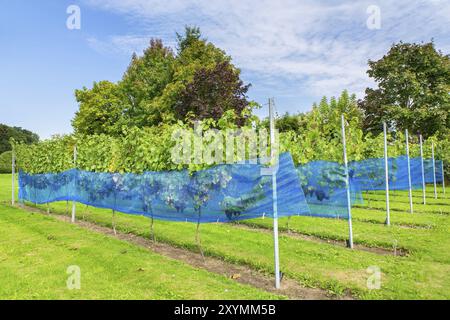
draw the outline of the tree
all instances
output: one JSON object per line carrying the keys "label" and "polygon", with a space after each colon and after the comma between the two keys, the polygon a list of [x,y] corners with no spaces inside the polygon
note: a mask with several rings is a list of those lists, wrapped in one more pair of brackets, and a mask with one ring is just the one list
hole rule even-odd
{"label": "tree", "polygon": [[0,124],[0,154],[4,153],[4,152],[12,150],[12,146],[10,144],[10,139],[13,138],[17,142],[26,144],[30,144],[35,143],[39,141],[39,136],[31,131],[17,127],[11,127],[4,124]]}
{"label": "tree", "polygon": [[124,103],[127,107],[124,114],[127,125],[132,125],[140,127],[149,126],[156,124],[162,121],[165,112],[168,112],[167,108],[163,108],[157,103],[157,98],[162,96],[166,87],[173,79],[174,72],[173,67],[175,57],[171,49],[164,46],[160,39],[151,39],[149,47],[144,52],[143,56],[139,57],[134,54],[130,64],[121,81],[119,87],[125,99]]}
{"label": "tree", "polygon": [[378,61],[369,61],[368,75],[378,83],[378,89],[367,88],[364,100],[359,101],[359,105],[364,111],[364,128],[366,132],[378,133],[382,131],[382,122],[386,121],[394,131],[408,129],[412,132],[421,133],[426,137],[430,136],[439,131],[443,131],[450,128],[450,100],[449,96],[450,84],[450,57],[436,50],[433,42],[422,44],[411,44],[401,42],[392,46],[388,53]]}
{"label": "tree", "polygon": [[92,134],[123,135],[125,128],[135,127],[140,128],[156,126],[161,123],[172,124],[179,120],[183,121],[211,117],[217,121],[227,110],[234,110],[236,123],[241,125],[249,116],[249,112],[243,112],[251,109],[256,104],[247,101],[246,93],[250,85],[244,85],[240,78],[240,71],[231,62],[231,58],[223,51],[201,37],[200,28],[186,27],[183,35],[177,34],[178,45],[176,55],[158,39],[152,39],[141,57],[133,54],[130,64],[121,81],[115,84],[104,80],[94,84],[93,89],[76,90],[75,94],[80,106],[72,123],[77,133]]}
{"label": "tree", "polygon": [[125,125],[123,116],[125,112],[123,101],[124,100],[118,85],[107,81],[101,81],[97,83],[94,82],[93,88],[88,90],[85,86],[82,90],[76,90],[75,95],[77,101],[80,105],[79,111],[76,111],[75,118],[71,121],[76,133],[85,134],[102,134],[117,135],[121,130],[121,125]]}
{"label": "tree", "polygon": [[[295,132],[303,132],[306,127],[306,114],[302,113],[294,114],[290,114],[287,112],[281,116],[277,117],[275,124],[276,128],[279,132],[286,132],[290,131]],[[268,117],[261,122],[261,126],[267,129],[271,126]]]}
{"label": "tree", "polygon": [[251,106],[246,95],[250,85],[244,85],[237,72],[228,61],[224,61],[215,65],[213,69],[201,68],[195,73],[194,78],[185,88],[181,93],[179,99],[175,105],[175,111],[177,115],[181,120],[185,120],[190,114],[197,120],[210,119],[219,120],[227,110],[233,110],[236,115],[236,122],[238,126],[243,126],[250,115]]}
{"label": "tree", "polygon": [[248,116],[248,112],[241,112],[251,110],[256,104],[248,101],[246,94],[250,85],[244,85],[240,78],[240,70],[231,63],[231,58],[222,50],[201,37],[200,29],[186,27],[184,36],[177,34],[178,44],[178,53],[175,63],[175,80],[168,85],[165,95],[171,103],[171,109],[177,120],[200,120],[210,117],[217,121],[227,110],[233,110],[236,116],[235,121],[239,126],[243,124]]}
{"label": "tree", "polygon": [[344,114],[347,124],[348,122],[346,131],[348,144],[347,149],[349,159],[354,160],[358,160],[361,156],[363,145],[363,136],[361,128],[362,122],[362,115],[361,111],[358,107],[355,95],[349,95],[345,89],[337,99],[333,97],[329,99],[323,97],[319,104],[313,104],[312,110],[306,113],[297,116],[301,125],[294,131],[288,131],[280,133],[281,151],[290,151],[293,157],[295,163],[306,163],[312,160],[342,161],[341,115]]}
{"label": "tree", "polygon": [[177,43],[178,41],[177,48],[179,53],[183,52],[186,48],[190,47],[193,43],[198,41],[202,41],[206,42],[206,39],[201,39],[201,33],[200,28],[196,27],[195,27],[186,26],[184,35],[182,34],[176,33]]}

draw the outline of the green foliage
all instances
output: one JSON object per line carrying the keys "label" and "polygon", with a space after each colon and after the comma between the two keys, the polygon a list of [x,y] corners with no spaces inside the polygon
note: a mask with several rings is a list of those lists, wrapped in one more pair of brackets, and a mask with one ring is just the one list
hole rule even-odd
{"label": "green foliage", "polygon": [[[178,52],[182,52],[187,48],[191,46],[194,42],[201,41],[201,32],[199,27],[194,27],[186,26],[185,29],[185,35],[177,33],[176,34],[178,45]],[[207,39],[203,39],[204,42]]]}
{"label": "green foliage", "polygon": [[[172,149],[183,136],[175,137],[174,132],[182,129],[184,133],[193,135],[195,130],[200,130],[199,133],[205,135],[208,130],[214,128],[226,129],[235,127],[235,113],[230,109],[217,121],[210,119],[197,124],[197,129],[193,128],[191,123],[178,122],[172,125],[166,124],[142,128],[135,127],[123,128],[120,136],[112,136],[104,134],[97,134],[89,135],[79,134],[64,136],[55,136],[51,139],[29,146],[19,143],[14,143],[18,168],[30,173],[62,172],[75,167],[86,171],[101,172],[128,172],[141,173],[147,171],[156,171],[188,169],[192,172],[204,169],[212,165],[201,163],[179,164],[172,162]],[[73,161],[73,152],[75,145],[77,149],[76,167]]]}
{"label": "green foliage", "polygon": [[30,173],[62,172],[70,169],[74,167],[73,158],[73,149],[75,145],[75,140],[73,136],[65,135],[67,136],[55,136],[51,139],[42,141],[37,144],[29,145],[14,142],[14,151],[16,155],[16,161],[18,168]]}
{"label": "green foliage", "polygon": [[12,171],[12,151],[7,151],[1,154],[0,155],[0,173],[11,173]]}
{"label": "green foliage", "polygon": [[[307,113],[289,114],[291,113],[287,112],[281,116],[277,117],[277,120],[275,124],[276,128],[279,132],[286,132],[290,131],[300,133],[298,132],[302,132],[306,129],[307,117]],[[267,118],[261,122],[261,126],[265,127],[265,128],[269,129],[269,119]]]}
{"label": "green foliage", "polygon": [[368,75],[378,83],[378,89],[366,88],[366,95],[364,100],[360,101],[360,105],[365,114],[364,125],[365,130],[376,134],[382,131],[381,122],[386,121],[392,129],[403,131],[408,128],[412,133],[422,133],[426,138],[450,128],[450,100],[449,96],[450,84],[450,57],[436,50],[433,42],[422,44],[410,44],[401,42],[392,46],[389,52],[381,59],[377,61],[369,61]]}
{"label": "green foliage", "polygon": [[[315,160],[343,161],[342,160],[341,114],[344,114],[346,121],[347,154],[350,160],[360,160],[363,156],[364,139],[361,127],[362,115],[357,105],[356,98],[354,95],[350,95],[345,90],[338,99],[332,97],[329,102],[325,96],[318,105],[315,104],[310,112],[303,114],[297,115],[297,122],[301,124],[296,131],[291,130],[280,133],[281,150],[291,152],[295,163],[304,163]],[[289,121],[293,122],[291,116],[287,115]],[[281,119],[282,123],[287,122]]]}
{"label": "green foliage", "polygon": [[[174,133],[179,130],[184,130],[185,135],[189,134],[193,135],[196,129],[203,133],[205,144],[214,143],[214,139],[210,140],[207,131],[214,128],[225,130],[237,128],[236,113],[231,109],[224,112],[218,120],[206,119],[194,127],[193,122],[178,122],[171,124],[140,128],[136,126],[120,128],[121,134],[116,136],[104,134],[76,134],[72,136],[60,136],[28,147],[24,144],[16,143],[17,162],[20,168],[30,173],[59,172],[73,168],[73,147],[77,145],[78,155],[76,167],[83,170],[98,172],[135,172],[173,170],[187,169],[192,172],[204,169],[212,165],[204,163],[177,164],[172,161],[172,150],[175,145],[182,142],[183,136],[174,137]],[[383,157],[384,145],[383,135],[363,134],[362,127],[362,115],[357,105],[355,97],[344,91],[339,98],[324,99],[309,112],[293,116],[287,114],[280,119],[282,129],[279,138],[281,152],[287,151],[292,154],[295,164],[302,164],[316,160],[324,160],[342,162],[343,154],[341,131],[341,114],[345,115],[346,125],[347,153],[349,161]],[[450,140],[448,136],[442,135],[429,138],[424,144],[424,157],[431,158],[431,140],[435,143],[435,159],[444,159],[447,176],[449,173],[450,151]],[[390,131],[388,135],[388,152],[390,158],[405,155],[405,134],[400,131]],[[410,156],[416,157],[420,156],[417,135],[410,135]],[[258,129],[267,126],[267,120],[260,122],[249,110],[247,123],[255,123]],[[251,130],[251,126],[241,127],[242,131]],[[249,145],[246,145],[246,156],[250,155]],[[298,128],[289,123],[302,123]],[[224,152],[225,144],[219,151]],[[235,153],[235,161],[244,160],[237,158]],[[191,141],[192,154],[194,141]],[[224,145],[227,140],[222,136]]]}
{"label": "green foliage", "polygon": [[187,27],[184,35],[177,34],[178,42],[178,50],[176,55],[158,39],[152,39],[149,46],[140,57],[134,54],[130,64],[121,81],[115,84],[104,80],[94,84],[91,89],[84,88],[75,92],[80,107],[72,122],[75,132],[81,134],[104,134],[118,136],[123,133],[124,128],[136,127],[140,128],[157,126],[161,123],[174,124],[179,120],[184,121],[193,119],[200,120],[211,116],[216,121],[228,110],[235,110],[237,124],[242,125],[247,114],[256,104],[247,101],[246,93],[249,86],[240,81],[240,72],[231,62],[231,58],[223,51],[201,37],[200,29]]}
{"label": "green foliage", "polygon": [[19,127],[10,127],[6,125],[0,123],[0,154],[4,153],[4,152],[12,150],[11,144],[10,143],[10,139],[27,144],[31,144],[39,141],[38,135],[30,131],[23,129]]}
{"label": "green foliage", "polygon": [[99,134],[103,133],[111,135],[117,135],[121,130],[121,124],[125,125],[123,117],[124,108],[122,103],[123,99],[119,86],[108,81],[102,81],[94,84],[92,90],[85,87],[81,90],[76,90],[75,94],[77,102],[80,104],[80,109],[76,113],[75,118],[71,121],[76,133],[83,134]]}
{"label": "green foliage", "polygon": [[164,46],[161,40],[155,39],[151,39],[149,48],[144,51],[143,56],[139,57],[133,55],[131,62],[121,81],[118,85],[125,99],[123,102],[124,108],[124,116],[127,126],[136,126],[141,127],[155,125],[167,118],[173,118],[168,102],[166,89],[169,84],[174,81],[174,68],[175,58],[171,49]]}
{"label": "green foliage", "polygon": [[[329,101],[324,97],[318,105],[314,105],[312,110],[304,114],[292,115],[286,114],[277,120],[277,127],[280,131],[280,143],[282,152],[287,151],[291,153],[296,164],[302,164],[316,160],[324,160],[342,162],[343,156],[341,129],[341,114],[345,115],[346,126],[347,154],[349,161],[373,158],[380,158],[384,156],[384,140],[383,133],[375,134],[369,133],[364,135],[362,128],[363,115],[357,104],[355,97],[344,91],[338,99],[332,97]],[[442,134],[438,133],[424,141],[424,158],[431,158],[431,140],[435,145],[435,158],[444,160],[446,176],[450,176],[450,135]],[[388,130],[388,157],[397,157],[406,154],[405,132],[397,130]],[[409,134],[410,157],[420,157],[419,136]],[[261,123],[262,126],[268,126],[268,121],[266,120]]]}

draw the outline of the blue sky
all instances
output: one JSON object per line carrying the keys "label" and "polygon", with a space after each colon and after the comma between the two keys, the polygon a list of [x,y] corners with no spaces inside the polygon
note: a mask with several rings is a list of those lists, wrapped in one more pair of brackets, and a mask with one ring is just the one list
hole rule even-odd
{"label": "blue sky", "polygon": [[[198,25],[208,39],[226,51],[241,70],[244,81],[252,83],[249,97],[263,104],[268,97],[275,97],[278,112],[295,112],[308,110],[322,96],[338,95],[345,88],[361,97],[365,87],[374,85],[366,75],[367,59],[379,59],[396,41],[415,42],[434,40],[438,49],[450,54],[450,0],[392,1],[346,1],[254,0],[248,1],[226,0],[165,0],[113,0],[45,1],[1,0],[0,13],[0,123],[24,127],[37,133],[44,139],[54,134],[71,133],[70,121],[77,109],[74,93],[74,89],[92,86],[93,81],[107,80],[118,81],[128,65],[132,52],[140,54],[152,37],[162,38],[167,45],[175,46],[175,32],[182,32],[185,25]],[[69,30],[66,26],[68,5],[78,5],[81,11],[81,30]],[[372,4],[380,9],[381,29],[368,29],[367,22],[370,15],[367,11]]]}

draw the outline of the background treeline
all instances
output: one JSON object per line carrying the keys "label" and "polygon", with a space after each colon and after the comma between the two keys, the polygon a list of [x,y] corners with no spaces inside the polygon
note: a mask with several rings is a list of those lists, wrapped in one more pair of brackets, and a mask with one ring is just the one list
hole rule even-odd
{"label": "background treeline", "polygon": [[35,143],[39,141],[38,135],[30,131],[23,129],[19,127],[11,127],[4,124],[0,124],[0,173],[6,173],[11,172],[11,153],[12,147],[10,143],[11,138],[18,142],[25,144],[30,144]]}
{"label": "background treeline", "polygon": [[[74,92],[80,107],[73,120],[74,135],[55,138],[30,148],[16,146],[21,166],[32,172],[60,171],[73,166],[71,161],[73,144],[78,144],[80,154],[77,166],[86,170],[103,171],[141,172],[147,170],[169,170],[181,168],[170,161],[173,131],[178,128],[192,128],[195,121],[202,121],[203,130],[211,128],[259,128],[268,126],[268,119],[260,119],[253,114],[253,110],[262,106],[248,99],[247,92],[250,86],[240,79],[240,70],[233,65],[229,56],[203,37],[198,28],[186,27],[184,34],[177,34],[178,45],[175,51],[165,46],[160,39],[152,39],[149,46],[141,56],[134,54],[121,80],[115,83],[104,81],[95,82],[91,88],[83,88]],[[392,46],[385,56],[377,61],[369,61],[367,74],[378,84],[375,88],[367,88],[363,99],[359,100],[344,90],[339,97],[325,97],[313,106],[311,111],[305,113],[278,115],[277,123],[282,151],[291,151],[296,163],[303,163],[314,160],[342,161],[342,151],[340,128],[340,117],[343,113],[348,123],[347,133],[349,160],[356,160],[383,156],[382,122],[387,121],[389,133],[389,156],[405,154],[404,130],[410,130],[411,156],[419,156],[418,135],[422,134],[425,140],[425,156],[430,158],[430,142],[435,141],[437,158],[444,159],[448,170],[450,161],[450,57],[436,49],[433,42],[417,44],[400,42]],[[44,148],[59,149],[50,155]],[[202,166],[188,167],[194,171]]]}

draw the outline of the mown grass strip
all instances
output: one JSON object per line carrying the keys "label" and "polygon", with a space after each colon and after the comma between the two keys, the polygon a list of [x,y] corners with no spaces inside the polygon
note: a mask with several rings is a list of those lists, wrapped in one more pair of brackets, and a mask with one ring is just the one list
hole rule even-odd
{"label": "mown grass strip", "polygon": [[[283,297],[271,294],[249,286],[239,284],[223,276],[192,268],[185,264],[162,256],[134,245],[71,225],[40,214],[31,214],[23,210],[0,205],[0,292],[0,299],[278,299]],[[66,271],[70,265],[79,266],[81,271],[81,290],[69,290],[65,284],[69,276]]]}

